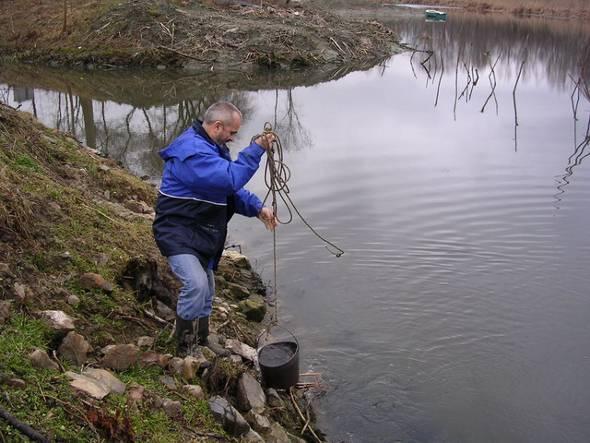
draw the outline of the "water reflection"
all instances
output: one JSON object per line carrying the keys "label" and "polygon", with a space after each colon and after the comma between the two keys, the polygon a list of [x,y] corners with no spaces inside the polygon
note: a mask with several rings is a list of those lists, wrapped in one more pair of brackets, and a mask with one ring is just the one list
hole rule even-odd
{"label": "water reflection", "polygon": [[523,74],[525,78],[547,79],[554,88],[568,88],[570,74],[578,77],[583,74],[586,81],[590,83],[590,72],[584,68],[589,61],[582,57],[589,43],[590,25],[584,22],[578,22],[535,19],[521,20],[504,17],[493,17],[457,13],[451,14],[448,23],[431,23],[411,17],[392,21],[401,36],[410,46],[423,50],[432,51],[435,55],[432,61],[432,66],[455,66],[457,59],[468,71],[490,67],[490,59],[495,60],[499,57],[503,60],[502,69],[498,74],[504,77],[514,78],[521,62],[528,58],[531,62]]}
{"label": "water reflection", "polygon": [[[64,72],[22,66],[9,68],[0,72],[0,81],[8,83],[0,88],[0,100],[28,111],[47,125],[70,133],[90,147],[97,149],[103,154],[117,160],[138,175],[158,176],[161,170],[161,162],[156,152],[166,145],[197,118],[214,102],[223,99],[235,103],[242,111],[246,123],[253,111],[247,91],[234,89],[232,81],[222,82],[223,78],[206,76],[166,77],[153,73],[142,76],[132,73],[128,74]],[[286,148],[297,150],[311,145],[311,139],[307,130],[302,125],[288,80],[284,90],[275,89],[274,125],[283,135]],[[293,77],[292,81],[303,81]],[[263,85],[268,80],[263,78]]]}

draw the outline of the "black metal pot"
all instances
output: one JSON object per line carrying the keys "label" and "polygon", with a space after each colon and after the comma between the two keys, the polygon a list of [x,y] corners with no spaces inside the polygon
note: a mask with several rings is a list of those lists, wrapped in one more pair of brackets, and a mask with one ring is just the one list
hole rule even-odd
{"label": "black metal pot", "polygon": [[262,378],[265,385],[270,388],[287,389],[299,382],[299,345],[295,338],[295,341],[277,341],[266,345],[261,348],[258,353],[258,360],[261,371]]}

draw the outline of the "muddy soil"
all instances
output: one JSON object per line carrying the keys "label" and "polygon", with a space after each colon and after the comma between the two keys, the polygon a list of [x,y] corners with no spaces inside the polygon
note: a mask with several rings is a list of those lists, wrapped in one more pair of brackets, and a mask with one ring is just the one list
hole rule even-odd
{"label": "muddy soil", "polygon": [[63,3],[51,0],[8,0],[0,3],[0,54],[24,61],[44,62],[54,65],[178,66],[216,71],[230,69],[250,69],[256,66],[283,68],[330,65],[360,65],[381,60],[391,54],[396,40],[392,31],[375,21],[351,21],[318,8],[306,7],[287,8],[263,3],[235,5],[233,1],[222,7],[195,1],[133,0],[118,2],[107,0],[93,0],[84,5],[71,5],[64,14]]}

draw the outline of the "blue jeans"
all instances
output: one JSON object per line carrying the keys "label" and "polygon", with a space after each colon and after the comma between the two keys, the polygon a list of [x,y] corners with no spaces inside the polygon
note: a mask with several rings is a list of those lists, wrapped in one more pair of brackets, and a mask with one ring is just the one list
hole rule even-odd
{"label": "blue jeans", "polygon": [[183,285],[180,291],[177,304],[177,313],[183,320],[193,320],[199,318],[206,317],[211,314],[213,297],[215,292],[215,287],[213,271],[208,269],[204,269],[196,256],[189,254],[182,254],[168,257],[168,261],[174,274],[179,278]]}

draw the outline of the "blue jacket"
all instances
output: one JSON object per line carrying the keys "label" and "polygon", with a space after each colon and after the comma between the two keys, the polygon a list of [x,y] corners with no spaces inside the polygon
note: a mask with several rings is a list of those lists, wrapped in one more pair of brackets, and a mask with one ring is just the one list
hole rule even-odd
{"label": "blue jacket", "polygon": [[154,238],[163,256],[190,254],[197,256],[204,267],[215,268],[223,250],[227,233],[227,223],[234,213],[252,217],[258,215],[263,205],[259,198],[243,188],[258,169],[264,150],[254,142],[240,152],[236,160],[232,162],[228,148],[214,143],[202,127],[200,122],[196,122],[178,137],[167,147],[159,152],[165,163],[156,209],[156,215],[153,225]]}

